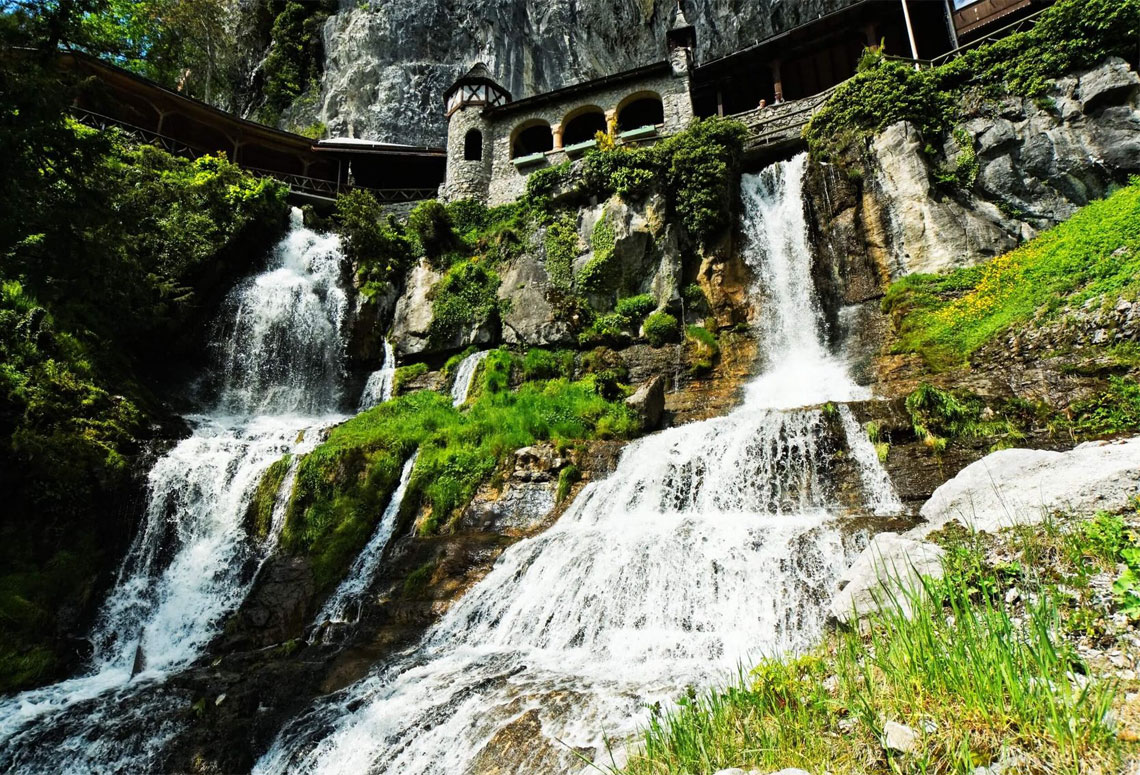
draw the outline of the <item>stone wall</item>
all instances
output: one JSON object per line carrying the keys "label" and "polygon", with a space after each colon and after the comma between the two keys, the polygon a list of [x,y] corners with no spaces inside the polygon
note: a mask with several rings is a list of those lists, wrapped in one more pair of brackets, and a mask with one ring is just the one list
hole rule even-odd
{"label": "stone wall", "polygon": [[[440,191],[441,198],[448,201],[465,198],[486,199],[491,175],[492,150],[494,146],[493,128],[483,115],[482,104],[459,108],[449,118],[447,146],[448,152],[445,180]],[[465,160],[465,137],[471,129],[482,133],[482,158],[478,160]]]}
{"label": "stone wall", "polygon": [[[557,132],[565,116],[584,106],[598,106],[609,116],[614,116],[622,103],[632,96],[653,93],[661,97],[664,111],[663,134],[672,134],[686,127],[693,116],[687,75],[679,76],[667,73],[600,89],[592,93],[571,95],[565,99],[535,105],[532,110],[509,110],[505,114],[491,115],[488,122],[491,126],[485,137],[490,138],[484,152],[489,151],[491,164],[488,204],[497,205],[513,201],[525,192],[526,180],[531,172],[566,161],[567,156],[559,147],[547,153],[546,161],[520,170],[511,161],[511,145],[513,130],[520,125],[537,119],[547,122]],[[462,154],[461,146],[455,146],[449,132],[449,175],[451,155]]]}

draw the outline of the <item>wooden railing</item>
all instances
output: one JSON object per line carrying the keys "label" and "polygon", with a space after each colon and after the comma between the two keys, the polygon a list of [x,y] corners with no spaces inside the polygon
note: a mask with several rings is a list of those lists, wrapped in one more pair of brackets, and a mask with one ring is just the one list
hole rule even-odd
{"label": "wooden railing", "polygon": [[837,87],[833,87],[815,95],[797,100],[788,101],[736,114],[731,117],[743,122],[751,130],[747,146],[752,149],[778,144],[799,139],[804,129],[814,114],[828,99]]}
{"label": "wooden railing", "polygon": [[[438,188],[400,188],[384,189],[342,184],[338,181],[255,167],[243,164],[239,161],[238,166],[256,176],[274,178],[287,185],[293,193],[330,199],[334,199],[340,194],[352,189],[358,188],[369,191],[382,203],[410,202],[433,198],[437,195]],[[71,110],[73,116],[81,123],[100,130],[106,130],[113,127],[129,135],[139,142],[156,145],[173,154],[192,159],[204,155],[203,151],[192,147],[174,138],[89,109],[73,106]]]}

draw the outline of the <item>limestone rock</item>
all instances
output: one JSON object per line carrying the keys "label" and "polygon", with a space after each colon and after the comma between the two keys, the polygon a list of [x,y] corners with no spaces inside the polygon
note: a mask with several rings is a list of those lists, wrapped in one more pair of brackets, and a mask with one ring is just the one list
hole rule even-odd
{"label": "limestone rock", "polygon": [[638,413],[641,418],[644,430],[654,430],[660,423],[665,404],[665,379],[659,375],[654,375],[639,387],[637,391],[626,399],[626,405]]}
{"label": "limestone rock", "polygon": [[918,750],[919,734],[916,730],[896,722],[890,721],[883,725],[883,745],[886,749],[903,753],[911,753]]}
{"label": "limestone rock", "polygon": [[877,534],[839,580],[839,590],[832,598],[829,605],[829,617],[841,625],[848,625],[886,606],[897,606],[909,615],[912,596],[922,594],[922,576],[940,577],[942,573],[941,559],[944,552],[940,547],[891,533]]}
{"label": "limestone rock", "polygon": [[430,326],[433,318],[430,294],[432,288],[443,278],[424,261],[420,261],[408,275],[404,294],[397,301],[394,314],[392,337],[398,354],[402,356],[422,353],[427,350]]}
{"label": "limestone rock", "polygon": [[1140,436],[1122,441],[1084,443],[1067,452],[1020,449],[1009,449],[992,453],[965,468],[935,491],[920,512],[926,523],[907,534],[921,537],[954,519],[980,531],[993,531],[1012,524],[1035,524],[1057,510],[1089,515],[1098,510],[1122,508],[1140,487]]}
{"label": "limestone rock", "polygon": [[502,317],[504,342],[531,346],[543,346],[570,343],[573,339],[568,322],[562,318],[548,299],[552,285],[546,269],[536,256],[528,252],[516,258],[502,273],[499,297],[510,301]]}
{"label": "limestone rock", "polygon": [[1100,67],[1090,71],[1080,77],[1077,89],[1082,108],[1087,113],[1106,104],[1117,104],[1125,99],[1140,86],[1140,79],[1124,60],[1114,57],[1108,60]]}

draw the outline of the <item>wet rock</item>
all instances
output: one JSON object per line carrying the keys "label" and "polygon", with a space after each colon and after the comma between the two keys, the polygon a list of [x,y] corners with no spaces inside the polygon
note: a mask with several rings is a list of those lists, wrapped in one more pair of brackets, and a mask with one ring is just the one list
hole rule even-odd
{"label": "wet rock", "polygon": [[429,332],[433,317],[430,293],[433,287],[442,279],[442,275],[432,269],[424,260],[412,269],[407,278],[405,292],[397,301],[394,314],[392,336],[396,351],[400,356],[419,354],[427,350],[429,345]]}
{"label": "wet rock", "polygon": [[659,375],[655,375],[640,386],[635,393],[627,398],[625,402],[627,406],[637,412],[642,422],[643,429],[648,430],[655,429],[660,423],[665,404],[664,379]]}
{"label": "wet rock", "polygon": [[231,648],[260,648],[284,642],[302,635],[305,625],[312,614],[312,600],[315,588],[311,570],[307,558],[276,556],[268,560],[262,568],[260,577],[227,628],[226,645]]}
{"label": "wet rock", "polygon": [[935,545],[903,537],[896,533],[881,533],[876,535],[838,582],[839,590],[829,602],[829,619],[845,627],[883,608],[896,607],[909,617],[912,607],[912,598],[923,593],[922,576],[941,577],[943,549]]}
{"label": "wet rock", "polygon": [[883,747],[888,750],[904,753],[912,753],[918,750],[919,734],[916,730],[896,722],[890,721],[883,725]]}
{"label": "wet rock", "polygon": [[1011,449],[995,452],[968,466],[936,490],[920,512],[926,523],[907,534],[921,537],[954,519],[978,531],[992,532],[1002,527],[1015,524],[1036,524],[1054,512],[1061,511],[1090,514],[1101,509],[1116,509],[1124,506],[1140,486],[1140,436],[1122,441],[1084,443],[1066,452],[1023,449]]}

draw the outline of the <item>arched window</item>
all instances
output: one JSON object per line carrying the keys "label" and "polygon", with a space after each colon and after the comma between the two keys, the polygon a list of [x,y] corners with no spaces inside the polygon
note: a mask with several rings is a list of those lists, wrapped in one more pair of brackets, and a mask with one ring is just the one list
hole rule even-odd
{"label": "arched window", "polygon": [[618,129],[623,132],[640,128],[646,126],[652,126],[664,123],[664,111],[661,99],[655,95],[645,95],[631,100],[618,110]]}
{"label": "arched window", "polygon": [[511,151],[511,159],[518,158],[549,151],[553,149],[553,137],[551,127],[544,121],[536,120],[532,122],[526,122],[514,130]]}
{"label": "arched window", "polygon": [[464,159],[467,161],[482,161],[483,145],[482,135],[479,130],[473,129],[466,132],[464,143]]}
{"label": "arched window", "polygon": [[600,131],[604,133],[608,131],[604,112],[599,108],[591,107],[575,115],[563,124],[563,146],[566,147],[594,139],[596,133]]}

